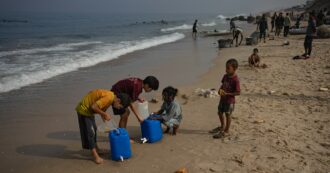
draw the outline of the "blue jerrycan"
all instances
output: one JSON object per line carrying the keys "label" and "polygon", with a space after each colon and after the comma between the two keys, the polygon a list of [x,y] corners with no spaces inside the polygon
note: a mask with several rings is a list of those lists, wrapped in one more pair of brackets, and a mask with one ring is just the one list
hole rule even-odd
{"label": "blue jerrycan", "polygon": [[147,119],[143,121],[141,125],[142,137],[142,138],[146,138],[148,143],[153,143],[158,141],[162,139],[162,136],[163,134],[160,121],[156,120],[153,120]]}
{"label": "blue jerrycan", "polygon": [[122,161],[125,159],[129,159],[131,156],[131,148],[130,139],[127,130],[123,128],[118,128],[114,130],[112,130],[109,134],[110,145],[111,151],[111,156],[112,160],[118,161]]}

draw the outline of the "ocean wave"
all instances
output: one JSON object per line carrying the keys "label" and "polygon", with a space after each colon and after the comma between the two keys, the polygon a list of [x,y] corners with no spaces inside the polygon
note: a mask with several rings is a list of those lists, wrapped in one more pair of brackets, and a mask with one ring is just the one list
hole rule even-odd
{"label": "ocean wave", "polygon": [[[160,45],[177,41],[184,38],[184,34],[178,33],[173,33],[165,35],[142,40],[130,41],[121,42],[117,44],[103,44],[91,50],[87,50],[78,52],[68,52],[66,56],[58,55],[58,57],[49,57],[47,62],[31,62],[31,64],[25,66],[20,69],[10,73],[7,76],[0,79],[0,92],[6,92],[24,87],[32,84],[41,82],[52,77],[62,74],[77,70],[80,68],[92,66],[97,64],[103,62],[115,59],[123,55],[139,50],[141,50]],[[31,69],[35,69],[32,72]]]}
{"label": "ocean wave", "polygon": [[224,19],[229,18],[225,16],[220,14],[221,15],[219,15],[216,17],[220,19]]}
{"label": "ocean wave", "polygon": [[204,23],[201,25],[207,27],[210,26],[215,26],[216,24],[214,21],[212,22],[208,23]]}
{"label": "ocean wave", "polygon": [[245,16],[245,17],[249,16],[243,13],[239,13],[241,14],[237,14],[232,16],[226,16],[221,14],[216,17],[216,18],[224,20],[228,18],[238,17],[241,16]]}
{"label": "ocean wave", "polygon": [[75,47],[84,46],[95,44],[100,44],[103,42],[95,41],[86,41],[88,42],[84,42],[70,43],[60,44],[55,46],[43,48],[42,48],[24,49],[8,51],[4,51],[0,52],[0,57],[14,55],[30,54],[34,54],[38,53],[56,51],[66,51],[74,49]]}
{"label": "ocean wave", "polygon": [[182,25],[173,27],[161,29],[162,32],[167,32],[179,30],[185,30],[192,29],[193,26],[191,25],[184,24]]}

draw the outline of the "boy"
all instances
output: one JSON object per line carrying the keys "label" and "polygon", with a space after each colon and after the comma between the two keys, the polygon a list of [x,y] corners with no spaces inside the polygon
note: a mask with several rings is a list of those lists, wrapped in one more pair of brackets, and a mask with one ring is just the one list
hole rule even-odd
{"label": "boy", "polygon": [[112,117],[105,111],[111,106],[114,108],[120,109],[128,106],[131,102],[129,96],[125,94],[121,94],[115,95],[112,91],[100,89],[95,90],[91,91],[86,95],[84,97],[79,103],[76,107],[76,109],[78,116],[79,125],[82,144],[82,148],[91,150],[91,152],[94,158],[95,163],[99,164],[103,163],[103,159],[98,155],[97,150],[96,140],[97,134],[97,129],[94,115],[95,113],[100,115],[104,121],[109,121]]}
{"label": "boy", "polygon": [[248,60],[250,68],[251,67],[259,67],[260,65],[260,58],[258,54],[258,50],[256,47],[254,50],[253,48],[253,53],[249,58]]}
{"label": "boy", "polygon": [[[236,59],[229,59],[226,63],[226,73],[223,77],[222,82],[222,84],[219,90],[219,93],[221,97],[218,108],[218,113],[221,125],[220,127],[216,127],[216,128],[210,131],[210,133],[218,133],[212,137],[214,138],[220,138],[224,137],[229,136],[229,130],[231,122],[231,115],[234,110],[235,100],[235,96],[240,95],[240,84],[237,74],[236,76],[236,71],[238,67],[238,63]],[[226,117],[226,124],[223,114],[225,113]]]}
{"label": "boy", "polygon": [[[157,78],[153,76],[149,76],[144,79],[144,80],[137,78],[130,78],[122,80],[113,85],[111,90],[117,95],[118,94],[124,93],[128,95],[131,98],[132,102],[129,106],[131,110],[132,110],[139,122],[143,121],[138,113],[138,112],[133,104],[136,100],[137,101],[143,102],[144,100],[139,98],[139,96],[143,91],[147,92],[151,92],[153,90],[157,90],[159,86],[159,82]],[[115,115],[119,115],[121,116],[119,124],[120,129],[121,128],[126,128],[128,119],[130,112],[128,108],[128,106],[119,109],[114,107],[113,108],[113,112]]]}
{"label": "boy", "polygon": [[289,13],[286,13],[286,17],[284,19],[284,38],[285,36],[286,38],[289,33],[290,28],[291,24],[291,19],[290,21]]}

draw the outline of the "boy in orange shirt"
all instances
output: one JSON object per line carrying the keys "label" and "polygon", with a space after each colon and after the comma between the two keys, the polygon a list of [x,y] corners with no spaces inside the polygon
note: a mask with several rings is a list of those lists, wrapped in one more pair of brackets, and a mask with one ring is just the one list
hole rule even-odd
{"label": "boy in orange shirt", "polygon": [[97,129],[94,114],[99,114],[104,121],[108,121],[112,118],[106,111],[110,106],[119,109],[126,107],[131,104],[131,100],[127,94],[121,94],[115,95],[112,91],[100,89],[95,90],[91,91],[86,95],[84,97],[78,105],[77,105],[75,110],[77,111],[81,138],[83,148],[91,150],[91,152],[94,158],[95,163],[99,164],[103,163],[103,159],[98,155],[97,150],[96,140],[97,134]]}

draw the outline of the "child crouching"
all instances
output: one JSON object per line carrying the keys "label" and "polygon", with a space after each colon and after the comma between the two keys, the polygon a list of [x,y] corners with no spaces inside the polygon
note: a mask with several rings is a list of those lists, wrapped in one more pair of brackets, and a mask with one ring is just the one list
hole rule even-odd
{"label": "child crouching", "polygon": [[178,92],[178,90],[177,89],[170,86],[168,86],[163,90],[162,95],[164,102],[161,107],[159,111],[154,114],[156,114],[160,115],[159,117],[155,116],[152,116],[151,119],[158,120],[160,120],[167,128],[165,132],[163,133],[170,133],[170,131],[172,135],[176,135],[176,133],[180,125],[182,118],[182,110],[180,104],[176,102],[175,98]]}

